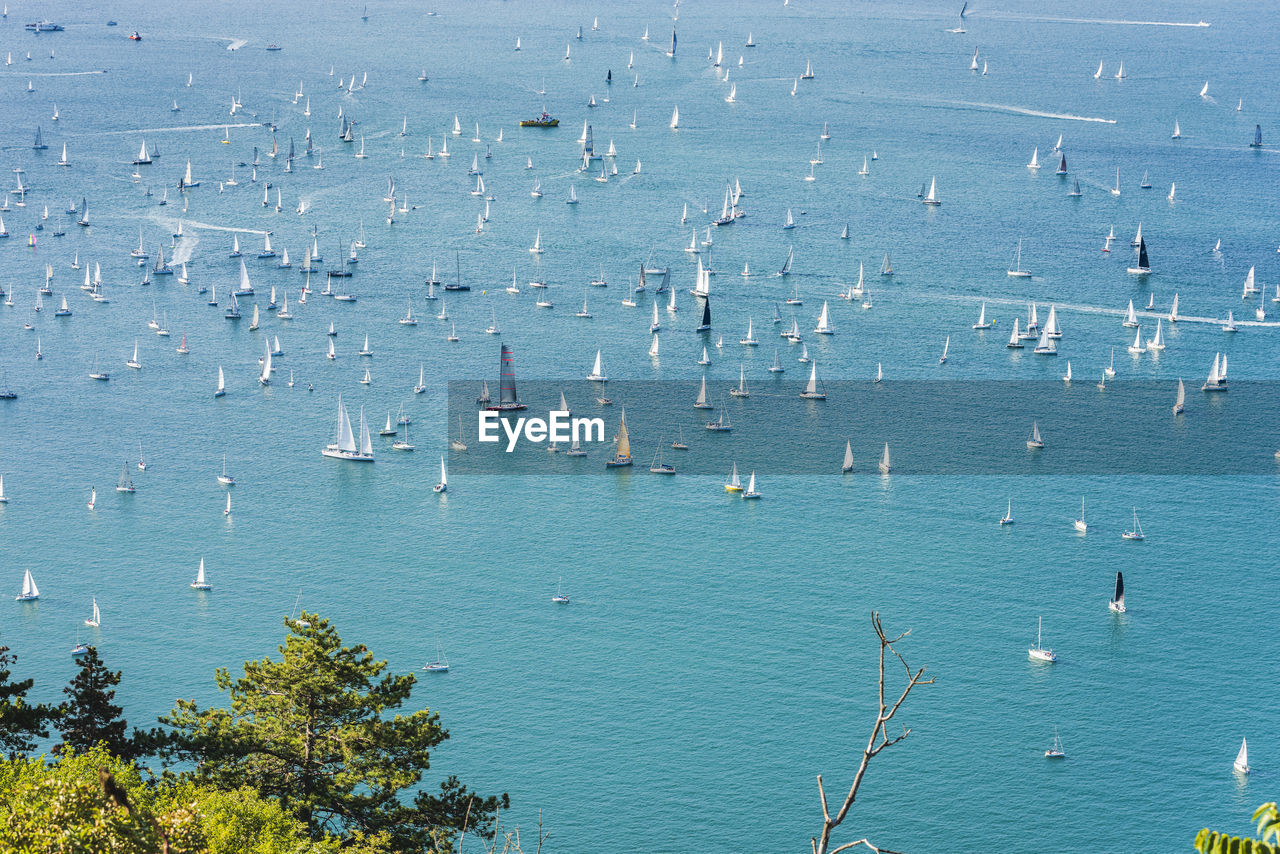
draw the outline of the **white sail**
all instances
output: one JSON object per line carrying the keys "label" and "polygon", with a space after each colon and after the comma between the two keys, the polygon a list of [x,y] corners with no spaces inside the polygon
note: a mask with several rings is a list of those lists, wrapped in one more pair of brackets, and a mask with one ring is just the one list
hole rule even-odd
{"label": "white sail", "polygon": [[816,326],[814,332],[818,334],[833,334],[834,332],[830,324],[829,317],[828,303],[824,301],[821,313]]}
{"label": "white sail", "polygon": [[1242,739],[1242,744],[1233,765],[1234,770],[1243,774],[1248,774],[1251,770],[1248,762],[1247,739]]}

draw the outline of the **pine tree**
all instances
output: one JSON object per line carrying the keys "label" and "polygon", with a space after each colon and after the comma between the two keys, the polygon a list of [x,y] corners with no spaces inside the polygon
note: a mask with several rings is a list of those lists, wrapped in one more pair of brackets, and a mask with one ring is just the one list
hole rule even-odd
{"label": "pine tree", "polygon": [[90,647],[87,653],[78,661],[79,671],[64,691],[68,698],[59,708],[60,713],[54,725],[62,733],[64,746],[80,752],[99,744],[113,754],[128,759],[136,755],[136,746],[127,733],[127,722],[121,717],[122,709],[112,703],[115,693],[114,687],[119,684],[121,676],[119,671],[112,672],[105,666],[94,647]]}
{"label": "pine tree", "polygon": [[246,662],[240,679],[221,668],[216,675],[218,687],[229,695],[229,708],[200,708],[194,701],[183,700],[160,722],[172,728],[166,758],[196,765],[199,781],[227,790],[248,786],[267,798],[278,802],[319,840],[332,833],[348,843],[383,834],[394,852],[432,849],[465,825],[473,833],[490,834],[496,810],[507,806],[507,796],[480,798],[450,775],[435,794],[418,789],[429,766],[430,750],[449,737],[437,714],[426,709],[404,712],[417,678],[412,674],[394,675],[362,645],[346,647],[329,621],[305,612],[297,619],[285,620],[290,632],[280,649],[280,658]]}
{"label": "pine tree", "polygon": [[28,703],[25,698],[27,691],[35,684],[33,679],[12,681],[10,668],[17,660],[8,646],[0,646],[0,748],[11,758],[35,749],[35,739],[48,737],[47,723],[54,712],[46,705]]}

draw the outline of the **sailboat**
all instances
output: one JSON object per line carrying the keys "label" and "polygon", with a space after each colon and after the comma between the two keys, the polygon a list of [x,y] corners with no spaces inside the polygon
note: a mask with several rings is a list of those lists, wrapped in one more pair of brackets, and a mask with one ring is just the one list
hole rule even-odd
{"label": "sailboat", "polygon": [[1038,170],[1041,165],[1038,160],[1038,147],[1034,147],[1032,157],[1029,163],[1027,164],[1027,168],[1031,170]]}
{"label": "sailboat", "polygon": [[1066,755],[1062,743],[1061,739],[1055,726],[1055,733],[1053,742],[1050,747],[1045,750],[1044,757],[1052,759],[1065,759]]}
{"label": "sailboat", "polygon": [[759,499],[763,496],[757,489],[756,484],[756,476],[754,471],[751,472],[746,489],[741,494],[742,499],[746,500]]}
{"label": "sailboat", "polygon": [[1177,119],[1175,119],[1175,123],[1173,131],[1171,137],[1173,139],[1180,139],[1181,137],[1180,125]]}
{"label": "sailboat", "polygon": [[1073,526],[1076,531],[1082,534],[1087,534],[1087,524],[1085,520],[1084,505],[1085,501],[1083,497],[1080,517],[1073,522]]}
{"label": "sailboat", "polygon": [[1158,352],[1164,350],[1165,346],[1162,329],[1163,318],[1158,318],[1156,334],[1151,340],[1147,342],[1147,349]]}
{"label": "sailboat", "polygon": [[1034,647],[1028,648],[1028,655],[1031,660],[1047,662],[1052,663],[1057,661],[1057,656],[1052,650],[1043,648],[1042,643],[1042,618],[1038,618],[1037,641]]}
{"label": "sailboat", "polygon": [[923,204],[933,206],[938,206],[942,204],[938,196],[936,186],[936,177],[932,178],[928,192],[922,200]]}
{"label": "sailboat", "polygon": [[1005,515],[999,520],[999,524],[1003,526],[1014,524],[1014,519],[1012,515],[1011,504],[1011,499],[1009,499],[1007,505],[1007,510]]}
{"label": "sailboat", "polygon": [[339,394],[335,436],[335,440],[321,449],[322,455],[337,459],[372,462],[374,458],[369,428],[365,420],[363,408],[360,409],[358,442],[346,409]]}
{"label": "sailboat", "polygon": [[1215,353],[1215,358],[1206,382],[1202,386],[1202,391],[1209,392],[1227,391],[1226,362],[1226,358],[1219,353]]}
{"label": "sailboat", "polygon": [[971,327],[975,330],[983,330],[991,328],[992,324],[985,317],[985,302],[983,302],[980,309],[980,315],[978,321]]}
{"label": "sailboat", "polygon": [[606,382],[609,377],[603,372],[602,361],[602,351],[598,349],[591,371],[586,378],[591,381],[600,382]]}
{"label": "sailboat", "polygon": [[1236,758],[1233,763],[1233,770],[1237,773],[1243,775],[1248,775],[1251,770],[1248,762],[1247,739],[1242,739],[1242,743]]}
{"label": "sailboat", "polygon": [[800,394],[801,398],[816,400],[826,400],[825,390],[820,387],[816,375],[816,362],[811,363],[811,373],[805,388]]}
{"label": "sailboat", "polygon": [[139,360],[138,343],[136,338],[135,340],[133,354],[126,362],[127,366],[132,369],[138,370],[142,367]]}
{"label": "sailboat", "polygon": [[883,453],[878,465],[878,468],[881,474],[886,476],[890,474],[892,470],[889,445],[886,441],[884,446]]}
{"label": "sailboat", "polygon": [[1121,572],[1117,571],[1115,580],[1113,597],[1109,601],[1108,606],[1110,611],[1117,613],[1126,613],[1123,577]]}
{"label": "sailboat", "polygon": [[84,624],[89,627],[96,628],[100,627],[100,610],[96,602],[96,596],[92,600],[92,613],[91,617],[85,620]]}
{"label": "sailboat", "polygon": [[1142,341],[1140,327],[1135,329],[1135,337],[1133,342],[1127,349],[1130,354],[1135,355],[1140,355],[1146,352],[1146,349]]}
{"label": "sailboat", "polygon": [[561,581],[558,579],[557,589],[557,593],[552,597],[551,601],[555,604],[570,604],[569,596],[562,593]]}
{"label": "sailboat", "polygon": [[949,346],[949,336],[947,336],[944,345],[944,349],[939,359],[939,364],[945,364],[947,360],[948,356]]}
{"label": "sailboat", "polygon": [[1127,268],[1127,272],[1131,274],[1144,276],[1150,274],[1151,270],[1147,249],[1144,238],[1139,238],[1139,247],[1138,258],[1136,266]]}
{"label": "sailboat", "polygon": [[731,471],[727,480],[724,485],[725,492],[742,492],[742,487],[736,465],[736,461],[731,466]]}
{"label": "sailboat", "polygon": [[1133,510],[1133,528],[1122,533],[1122,538],[1126,540],[1137,541],[1141,541],[1145,539],[1143,532],[1139,523],[1135,507]]}
{"label": "sailboat", "polygon": [[851,441],[847,439],[845,451],[841,466],[841,473],[848,473],[852,472],[854,465],[854,458],[851,446]]}
{"label": "sailboat", "polygon": [[828,307],[828,303],[824,301],[821,313],[814,331],[815,334],[834,335],[834,330],[830,324]]}
{"label": "sailboat", "polygon": [[745,398],[751,396],[745,382],[745,365],[740,365],[740,379],[739,384],[735,387],[730,389],[729,394],[734,397]]}
{"label": "sailboat", "polygon": [[1178,415],[1183,414],[1185,407],[1185,387],[1181,377],[1178,382],[1178,391],[1175,403],[1172,409],[1174,415]]}
{"label": "sailboat", "polygon": [[1038,428],[1038,422],[1033,421],[1033,430],[1031,436],[1026,443],[1028,449],[1034,449],[1039,450],[1045,447],[1042,437]]}
{"label": "sailboat", "polygon": [[629,440],[625,419],[625,407],[621,415],[620,425],[616,440],[615,455],[605,462],[606,468],[629,467],[632,463]]}
{"label": "sailboat", "polygon": [[116,487],[116,493],[132,494],[136,492],[128,471],[128,465],[127,461],[122,466],[122,472]]}
{"label": "sailboat", "polygon": [[701,380],[700,389],[693,407],[697,409],[710,409],[714,408],[707,400],[707,388],[705,374]]}
{"label": "sailboat", "polygon": [[40,594],[30,569],[26,569],[24,575],[22,589],[21,593],[16,597],[16,601],[26,602],[27,601],[35,601],[39,599]]}

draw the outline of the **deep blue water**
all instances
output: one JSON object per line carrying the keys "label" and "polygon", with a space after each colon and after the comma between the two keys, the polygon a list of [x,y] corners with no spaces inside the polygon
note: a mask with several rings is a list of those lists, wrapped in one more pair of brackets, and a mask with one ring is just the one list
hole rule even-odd
{"label": "deep blue water", "polygon": [[[760,503],[737,500],[714,475],[571,477],[564,458],[547,456],[543,476],[455,475],[445,498],[431,493],[448,435],[448,381],[497,381],[493,317],[518,355],[522,381],[581,380],[600,348],[614,380],[699,381],[691,233],[718,212],[726,183],[740,180],[747,217],[713,234],[715,337],[707,377],[724,393],[740,372],[765,387],[776,345],[792,382],[805,371],[768,318],[798,288],[797,324],[826,381],[890,379],[1057,381],[1071,359],[1081,420],[1114,347],[1112,394],[1188,381],[1188,419],[1213,417],[1253,466],[1280,446],[1274,422],[1233,394],[1209,401],[1198,390],[1216,351],[1228,354],[1233,381],[1277,378],[1275,148],[1247,149],[1255,123],[1276,138],[1275,18],[1248,6],[1162,2],[1137,14],[1095,2],[1054,17],[1032,3],[972,9],[961,35],[949,4],[681,4],[678,57],[667,59],[671,6],[558,3],[374,4],[367,9],[275,2],[223,12],[192,4],[11,5],[0,27],[3,161],[31,191],[4,213],[0,284],[16,296],[0,313],[0,365],[19,398],[0,407],[3,577],[16,593],[24,568],[37,574],[40,603],[0,607],[0,637],[50,700],[75,670],[68,651],[79,636],[125,673],[120,695],[132,723],[144,726],[181,696],[217,703],[212,670],[272,652],[295,605],[321,612],[403,672],[445,651],[453,671],[422,681],[414,700],[439,711],[452,734],[432,769],[514,797],[508,820],[529,829],[542,809],[553,851],[588,851],[604,833],[647,851],[805,850],[820,821],[814,775],[836,792],[852,776],[874,712],[875,644],[867,613],[913,633],[903,651],[938,676],[902,713],[914,735],[876,760],[846,830],[901,850],[1059,850],[1076,839],[1098,850],[1161,852],[1185,847],[1205,823],[1243,833],[1253,807],[1273,796],[1278,694],[1272,677],[1275,472],[1243,476],[1139,474],[839,477],[805,473],[788,430],[751,450],[771,467]],[[418,451],[400,455],[376,439],[377,463],[361,467],[321,458],[339,393],[377,425],[403,404]],[[296,306],[302,275],[253,258],[267,229],[298,265],[315,226],[328,267],[364,227],[351,305],[313,295]],[[661,357],[648,358],[651,292],[623,308],[627,282],[646,260],[671,268],[679,313],[662,313]],[[1130,357],[1121,311],[1153,294],[1161,315],[1177,292],[1184,321],[1164,326],[1168,350]],[[1055,303],[1065,333],[1057,359],[1004,348],[1010,323]],[[227,256],[237,231],[264,316],[259,332],[221,319],[239,265]],[[191,285],[143,277],[129,257],[141,226],[145,247],[187,260]],[[584,120],[601,151],[614,141],[619,175],[604,185],[576,172]],[[450,279],[457,263],[473,291],[433,303],[422,299],[432,262]],[[272,120],[282,149],[310,128],[321,159],[269,160]],[[110,304],[89,301],[70,262],[101,263]],[[467,168],[477,153],[493,200],[483,235]],[[1141,221],[1155,274],[1130,277],[1128,242]],[[1048,668],[1026,661],[1038,615],[1061,661]],[[128,497],[111,489],[140,444],[151,466]],[[284,348],[270,388],[255,383],[265,333]],[[1251,264],[1267,288],[1264,325],[1239,291]],[[1118,618],[1105,608],[1115,570],[1125,571],[1130,613]],[[874,306],[838,300],[863,263]],[[224,453],[237,479],[230,522],[216,477]],[[134,181],[129,163],[144,138],[163,154]],[[264,311],[271,286],[289,290],[292,322]],[[1229,766],[1245,735],[1256,772],[1242,783]],[[704,56],[721,41],[737,104]],[[388,177],[414,209],[385,222]],[[735,425],[774,405],[764,394],[736,404]],[[544,107],[563,119],[555,131],[517,127]],[[216,590],[203,596],[187,588],[202,555]],[[1058,765],[1041,758],[1057,726],[1070,757]],[[62,211],[84,196],[93,225],[77,229]],[[68,29],[32,37],[20,25],[45,15]],[[338,109],[358,121],[355,144],[337,142]],[[630,435],[639,462],[658,444],[651,428]],[[915,193],[935,175],[943,206],[923,207]],[[826,299],[837,335],[808,334]],[[1148,540],[1120,540],[1136,504]],[[175,187],[189,157],[201,186],[181,195]],[[1006,277],[1019,239],[1030,280]],[[554,310],[535,308],[537,276],[549,282]],[[104,613],[100,632],[81,627],[94,596]],[[1091,529],[1081,538],[1070,528],[1083,496]],[[55,295],[31,311],[48,263]],[[1072,174],[1052,174],[1059,133]],[[211,398],[218,365],[228,372],[228,397]],[[449,132],[450,159],[421,157]],[[94,358],[113,375],[108,384],[86,378]],[[155,312],[174,334],[160,339],[145,326]],[[196,287],[216,286],[223,307],[209,308]],[[824,122],[832,133],[806,183]],[[983,300],[994,329],[971,330]],[[868,471],[880,439],[860,436]],[[762,345],[738,346],[750,318]],[[1116,22],[1208,22],[1208,29]],[[794,245],[793,275],[772,276]],[[137,338],[143,370],[124,367]],[[397,325],[411,300],[419,326]],[[330,321],[339,358],[324,359]],[[550,606],[558,582],[574,604]],[[74,317],[51,316],[65,293]],[[411,394],[422,363],[430,389]],[[1018,524],[998,527],[1008,499]],[[29,148],[38,124],[50,149]],[[987,75],[967,70],[975,47]],[[897,275],[877,275],[886,251]],[[573,316],[585,294],[593,319]],[[1045,169],[1024,168],[1036,146]],[[1231,309],[1241,331],[1219,329]],[[355,355],[367,332],[374,357]],[[587,286],[603,267],[609,288]]]}

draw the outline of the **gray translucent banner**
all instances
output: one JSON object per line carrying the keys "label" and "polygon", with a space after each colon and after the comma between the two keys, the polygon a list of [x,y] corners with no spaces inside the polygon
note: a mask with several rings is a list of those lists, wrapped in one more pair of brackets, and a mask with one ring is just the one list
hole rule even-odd
{"label": "gray translucent banner", "polygon": [[[767,379],[748,386],[749,397],[730,396],[734,381],[707,379],[707,409],[694,408],[702,380],[671,382],[619,381],[520,381],[515,393],[522,409],[482,414],[480,380],[449,383],[449,434],[456,441],[461,417],[461,439],[467,448],[450,452],[450,474],[619,474],[625,470],[605,465],[616,456],[615,441],[624,409],[633,465],[627,470],[647,475],[657,453],[680,474],[725,475],[735,462],[739,470],[775,474],[840,474],[849,443],[853,474],[878,474],[887,442],[893,475],[977,475],[1116,474],[1256,475],[1280,472],[1280,384],[1273,382],[1231,382],[1228,390],[1202,391],[1202,380],[1186,383],[1184,414],[1174,415],[1178,382],[1111,382],[1101,389],[1096,380],[1070,382],[964,381],[819,382],[826,399],[805,399],[806,382]],[[548,420],[559,407],[562,393],[573,418],[602,420],[603,441],[580,441],[581,456],[569,456],[569,434],[549,453],[550,440],[537,441],[539,430],[522,429],[513,445],[502,421],[514,432],[520,418]],[[489,419],[499,441],[479,442],[482,417]],[[487,381],[492,407],[501,402],[497,377]],[[1035,425],[1044,448],[1028,447]],[[706,425],[723,420],[730,430],[710,430]],[[688,450],[671,447],[679,440]]]}

